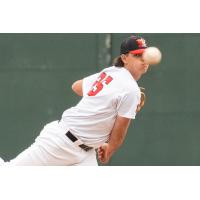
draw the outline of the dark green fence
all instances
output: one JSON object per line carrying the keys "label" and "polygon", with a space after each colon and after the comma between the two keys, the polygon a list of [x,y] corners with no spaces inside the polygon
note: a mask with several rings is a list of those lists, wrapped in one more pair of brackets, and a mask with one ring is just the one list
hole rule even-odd
{"label": "dark green fence", "polygon": [[[59,119],[63,111],[67,108],[76,104],[79,99],[71,90],[71,85],[74,81],[99,70],[110,64],[112,59],[119,54],[119,46],[122,40],[131,34],[0,34],[0,117],[1,121],[0,144],[0,154],[4,159],[8,160],[14,157],[32,143],[44,125],[53,120]],[[151,68],[148,73],[138,83],[146,89],[147,101],[144,109],[138,114],[136,119],[132,123],[124,144],[120,150],[113,157],[109,165],[200,165],[200,133],[199,129],[200,107],[200,96],[199,94],[200,86],[198,77],[200,72],[200,34],[154,34],[138,34],[145,37],[150,46],[158,46],[161,50],[163,54],[163,59],[160,65]]]}

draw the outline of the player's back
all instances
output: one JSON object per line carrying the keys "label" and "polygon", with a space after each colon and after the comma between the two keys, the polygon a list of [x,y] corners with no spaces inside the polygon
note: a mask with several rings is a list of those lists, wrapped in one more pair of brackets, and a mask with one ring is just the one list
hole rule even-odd
{"label": "player's back", "polygon": [[136,82],[128,71],[124,68],[119,68],[114,66],[112,67],[106,68],[99,73],[90,76],[83,79],[83,97],[79,103],[74,107],[67,110],[63,113],[62,120],[68,126],[72,132],[78,136],[83,140],[88,140],[85,142],[91,145],[95,143],[104,142],[107,140],[111,130],[113,126],[120,107],[121,103],[124,99],[131,92],[138,91],[138,86]]}

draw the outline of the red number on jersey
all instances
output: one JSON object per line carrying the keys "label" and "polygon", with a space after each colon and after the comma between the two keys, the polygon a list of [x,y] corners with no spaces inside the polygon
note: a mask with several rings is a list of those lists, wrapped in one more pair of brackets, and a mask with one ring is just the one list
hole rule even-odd
{"label": "red number on jersey", "polygon": [[114,79],[110,76],[106,76],[108,75],[104,72],[102,73],[101,73],[97,80],[98,81],[95,81],[93,85],[91,90],[88,92],[88,96],[94,96],[98,93],[103,89],[104,85],[107,85]]}

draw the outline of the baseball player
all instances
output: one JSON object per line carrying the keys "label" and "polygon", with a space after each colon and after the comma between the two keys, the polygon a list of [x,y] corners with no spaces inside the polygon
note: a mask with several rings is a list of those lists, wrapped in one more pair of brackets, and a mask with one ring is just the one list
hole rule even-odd
{"label": "baseball player", "polygon": [[101,163],[107,163],[115,152],[122,144],[126,136],[127,131],[130,124],[131,120],[135,118],[136,114],[141,108],[144,102],[144,95],[138,86],[137,82],[143,74],[147,72],[149,65],[144,62],[142,55],[146,46],[145,40],[141,37],[131,36],[122,42],[120,50],[120,56],[115,59],[113,66],[104,69],[98,73],[94,74],[72,84],[72,90],[78,95],[83,97],[76,106],[68,109],[63,112],[61,120],[52,122],[44,126],[40,134],[32,145],[11,161],[5,162],[0,159],[1,165],[27,166],[44,165],[59,165],[66,166],[97,165],[96,153]]}

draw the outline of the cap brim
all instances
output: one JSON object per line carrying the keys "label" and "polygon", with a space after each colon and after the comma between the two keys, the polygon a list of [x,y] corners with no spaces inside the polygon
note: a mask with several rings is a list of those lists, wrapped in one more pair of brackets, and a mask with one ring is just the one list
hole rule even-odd
{"label": "cap brim", "polygon": [[141,54],[145,51],[145,47],[144,49],[139,49],[131,51],[128,53],[135,54]]}

